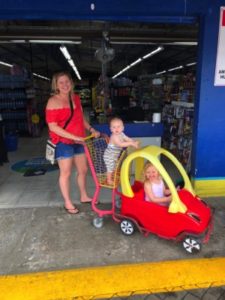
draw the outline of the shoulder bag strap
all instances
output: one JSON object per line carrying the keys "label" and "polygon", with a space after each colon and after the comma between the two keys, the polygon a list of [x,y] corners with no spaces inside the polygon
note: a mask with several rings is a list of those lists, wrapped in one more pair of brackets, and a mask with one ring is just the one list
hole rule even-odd
{"label": "shoulder bag strap", "polygon": [[69,118],[66,122],[63,128],[64,129],[65,129],[71,120],[73,116],[74,112],[72,100],[71,96],[70,94],[69,100],[70,106],[71,114]]}

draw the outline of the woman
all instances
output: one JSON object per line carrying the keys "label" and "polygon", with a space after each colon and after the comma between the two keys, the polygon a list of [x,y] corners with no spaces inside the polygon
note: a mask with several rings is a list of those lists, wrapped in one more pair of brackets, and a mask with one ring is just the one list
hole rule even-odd
{"label": "woman", "polygon": [[[64,200],[64,207],[68,213],[75,214],[79,212],[72,202],[70,195],[70,178],[73,165],[77,168],[77,181],[80,192],[80,199],[81,203],[86,203],[91,201],[86,192],[86,185],[87,163],[83,145],[80,143],[84,141],[85,133],[85,129],[87,130],[96,137],[99,137],[99,132],[95,131],[86,120],[84,117],[82,108],[79,96],[73,93],[73,82],[69,73],[65,72],[59,72],[54,75],[52,79],[52,86],[53,96],[49,98],[46,109],[46,121],[48,125],[50,138],[53,144],[56,144],[56,151],[55,157],[58,162],[59,168],[60,169],[59,182],[60,189]],[[73,113],[72,117],[70,120],[71,114],[70,100],[71,98]],[[69,124],[67,121],[70,119]]]}

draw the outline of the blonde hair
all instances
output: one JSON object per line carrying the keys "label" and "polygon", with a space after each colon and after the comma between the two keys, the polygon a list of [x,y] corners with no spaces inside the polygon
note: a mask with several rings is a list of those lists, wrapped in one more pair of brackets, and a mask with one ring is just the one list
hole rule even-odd
{"label": "blonde hair", "polygon": [[158,171],[160,178],[161,176],[158,170],[154,165],[154,164],[148,161],[148,162],[145,163],[142,176],[143,176],[143,180],[145,183],[146,179],[146,172],[149,167],[153,167]]}
{"label": "blonde hair", "polygon": [[58,88],[57,87],[57,83],[60,77],[65,76],[67,76],[70,81],[71,81],[71,86],[72,84],[70,94],[71,96],[73,92],[73,89],[74,85],[73,80],[70,74],[71,73],[69,73],[65,71],[60,71],[62,72],[58,72],[53,75],[51,85],[52,93],[53,95],[57,95],[59,92]]}
{"label": "blonde hair", "polygon": [[118,121],[122,122],[123,125],[123,120],[119,117],[112,117],[110,120],[109,125],[111,126],[112,123],[116,121]]}

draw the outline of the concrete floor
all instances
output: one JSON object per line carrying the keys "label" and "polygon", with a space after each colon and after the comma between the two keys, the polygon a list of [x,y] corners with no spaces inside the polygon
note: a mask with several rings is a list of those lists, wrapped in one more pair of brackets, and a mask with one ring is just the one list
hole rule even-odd
{"label": "concrete floor", "polygon": [[[78,215],[67,214],[63,208],[63,202],[58,187],[58,170],[52,171],[39,176],[24,177],[22,173],[16,172],[11,169],[12,165],[19,161],[28,160],[37,157],[44,156],[46,136],[38,138],[19,138],[18,150],[9,154],[9,162],[0,167],[0,274],[11,274],[38,271],[51,270],[91,266],[98,266],[124,263],[175,260],[193,258],[183,250],[180,243],[162,239],[152,235],[146,238],[138,232],[129,238],[121,233],[118,225],[110,217],[106,218],[104,225],[101,229],[97,229],[92,226],[94,214],[89,204],[80,204],[76,184],[72,185],[72,193],[75,203],[81,211]],[[194,258],[207,258],[224,256],[225,242],[225,198],[217,199],[204,199],[211,205],[215,207],[215,228],[210,240]],[[110,190],[104,190],[100,196],[100,204],[104,207],[110,204]],[[87,185],[89,194],[93,195],[95,188],[91,176],[88,175]]]}
{"label": "concrete floor", "polygon": [[[58,186],[58,169],[39,176],[24,177],[23,174],[12,170],[11,166],[19,161],[27,160],[37,157],[44,156],[46,136],[38,138],[19,138],[18,151],[8,153],[10,162],[0,167],[0,244],[0,270],[1,274],[70,268],[85,266],[94,266],[121,263],[185,259],[190,257],[182,248],[180,244],[153,236],[145,237],[138,232],[130,237],[123,236],[118,226],[110,217],[106,218],[104,226],[100,229],[96,229],[92,225],[94,214],[89,204],[80,204],[76,185],[72,184],[72,193],[75,203],[81,211],[78,215],[70,215],[65,212]],[[216,208],[215,215],[215,227],[214,232],[208,244],[204,245],[202,251],[194,257],[206,257],[223,256],[225,247],[225,198],[215,199],[204,199]],[[109,206],[111,191],[105,189],[100,195],[101,206]],[[89,194],[93,195],[95,188],[92,179],[89,173],[87,183]]]}

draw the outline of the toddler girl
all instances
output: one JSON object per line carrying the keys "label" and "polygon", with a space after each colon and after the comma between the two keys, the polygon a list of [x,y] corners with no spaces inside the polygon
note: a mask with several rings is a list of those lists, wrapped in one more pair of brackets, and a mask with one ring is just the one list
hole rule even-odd
{"label": "toddler girl", "polygon": [[161,205],[166,206],[171,202],[171,199],[170,190],[166,188],[160,174],[156,168],[153,164],[148,162],[145,166],[144,169],[144,178],[145,176],[144,182],[145,200],[148,201],[157,203]]}

